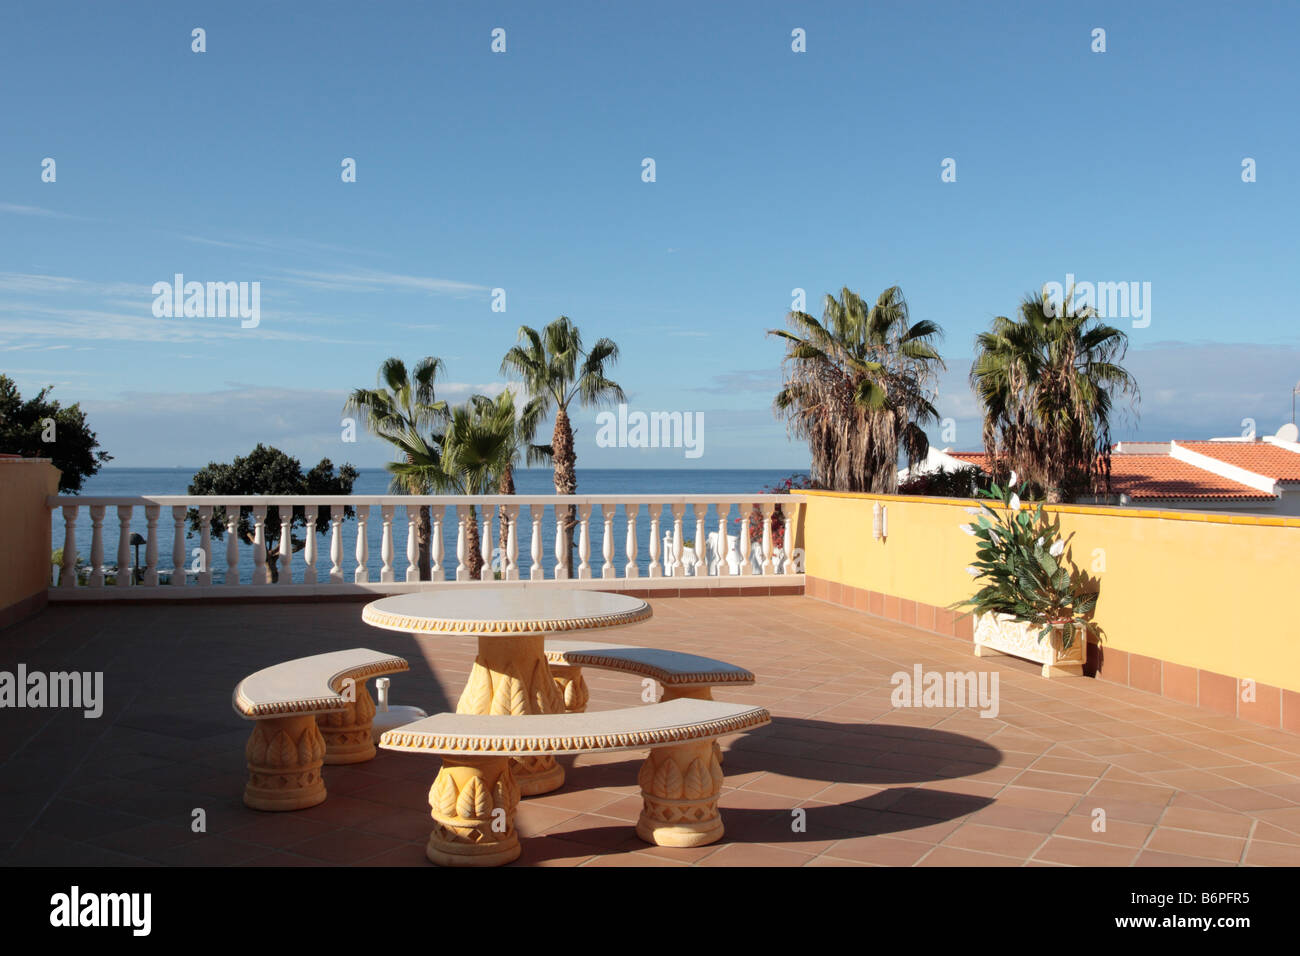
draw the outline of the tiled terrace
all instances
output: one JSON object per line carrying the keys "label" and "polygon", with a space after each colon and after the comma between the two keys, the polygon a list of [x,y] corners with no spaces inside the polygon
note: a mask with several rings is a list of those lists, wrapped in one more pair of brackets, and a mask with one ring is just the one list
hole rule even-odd
{"label": "tiled terrace", "polygon": [[[523,801],[517,818],[525,849],[518,865],[1199,865],[1300,865],[1300,738],[1093,679],[1045,682],[1034,665],[1002,657],[975,659],[967,644],[801,596],[655,599],[655,619],[610,639],[706,653],[747,666],[759,675],[758,685],[718,695],[763,703],[775,714],[771,727],[725,742],[724,841],[691,850],[648,847],[635,837],[638,754],[566,759],[570,776],[563,791]],[[230,691],[242,676],[278,660],[351,646],[368,646],[407,656],[413,672],[393,679],[394,703],[417,703],[432,712],[453,706],[474,656],[471,639],[419,639],[365,628],[358,603],[198,606],[61,606],[0,633],[0,669],[104,670],[106,711],[97,721],[64,711],[0,710],[0,863],[31,865],[428,865],[422,852],[428,829],[427,791],[436,771],[435,759],[385,752],[369,764],[325,768],[329,799],[317,808],[286,814],[258,813],[241,805],[247,725],[230,710]],[[919,663],[927,670],[995,670],[1001,674],[1001,708],[997,718],[980,718],[975,710],[891,709],[889,676]],[[589,671],[593,710],[636,705],[641,687],[631,677]],[[193,809],[206,809],[207,834],[189,829]],[[806,809],[806,832],[792,832],[792,809]],[[1105,810],[1105,832],[1093,832],[1094,810]]]}

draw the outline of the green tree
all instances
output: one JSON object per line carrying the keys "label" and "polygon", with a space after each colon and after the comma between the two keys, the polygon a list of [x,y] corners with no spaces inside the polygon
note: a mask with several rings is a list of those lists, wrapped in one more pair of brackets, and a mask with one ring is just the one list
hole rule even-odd
{"label": "green tree", "polygon": [[[196,473],[188,488],[189,495],[239,496],[248,495],[296,495],[329,496],[350,495],[359,472],[346,462],[335,473],[335,467],[327,457],[305,474],[298,460],[277,449],[259,443],[249,455],[235,458],[230,464],[210,463]],[[306,507],[296,505],[289,509],[270,506],[264,524],[264,538],[267,567],[272,581],[278,581],[279,537],[285,531],[283,510],[291,511],[288,530],[292,551],[300,551],[305,545],[305,539],[293,536],[293,528],[306,528]],[[237,523],[237,533],[240,540],[250,544],[255,543],[251,506],[242,506]],[[211,534],[220,541],[224,536],[226,525],[226,508],[214,508],[210,526]],[[322,505],[316,508],[316,533],[324,536],[330,529],[330,506]],[[192,532],[201,531],[201,518],[196,508],[188,511],[188,523]],[[345,519],[355,517],[354,509],[345,507]]]}
{"label": "green tree", "polygon": [[[579,329],[567,316],[560,316],[539,332],[529,326],[521,326],[518,333],[519,343],[506,353],[501,368],[503,373],[519,375],[532,401],[539,402],[541,417],[554,411],[555,419],[551,444],[555,492],[561,495],[571,495],[577,492],[576,452],[568,408],[576,401],[582,408],[626,401],[623,389],[607,376],[607,366],[617,363],[619,347],[609,338],[600,338],[589,350],[584,349]],[[576,576],[573,561],[575,510],[571,505],[563,519],[568,553],[567,567],[570,578]]]}
{"label": "green tree", "polygon": [[1109,492],[1111,435],[1110,426],[1116,399],[1127,396],[1137,402],[1137,381],[1119,364],[1128,348],[1126,334],[1099,321],[1092,307],[1072,308],[1073,288],[1060,304],[1034,293],[1023,300],[1015,318],[995,317],[990,330],[979,334],[969,381],[983,408],[983,443],[995,473],[1016,472],[1021,478],[1042,489],[1048,503],[1071,501],[1081,494]]}
{"label": "green tree", "polygon": [[[436,398],[435,385],[438,374],[444,370],[444,363],[437,357],[425,356],[409,373],[403,361],[395,356],[388,359],[380,366],[376,389],[354,389],[344,404],[344,413],[361,413],[368,430],[392,444],[401,462],[411,464],[430,451],[429,435],[432,430],[442,426],[447,419],[447,403]],[[430,472],[417,468],[395,470],[390,467],[391,478],[390,491],[395,494],[423,495],[432,493],[435,487],[424,480]],[[430,548],[432,520],[431,508],[424,506],[419,509],[417,527],[419,580],[429,580],[431,576]]]}
{"label": "green tree", "polygon": [[63,407],[58,401],[48,397],[52,386],[41,389],[33,398],[23,401],[13,380],[0,373],[0,453],[47,458],[60,470],[59,492],[76,493],[80,491],[85,478],[96,474],[104,462],[110,461],[113,457],[101,450],[95,432],[90,429],[79,403]]}
{"label": "green tree", "polygon": [[[503,475],[511,468],[519,453],[520,424],[515,409],[513,393],[506,389],[495,399],[475,394],[465,403],[450,410],[444,431],[432,433],[428,442],[413,444],[407,460],[390,463],[387,467],[395,475],[447,493],[471,496],[489,495],[498,490]],[[466,529],[466,569],[472,579],[478,579],[482,566],[477,510],[471,504]]]}
{"label": "green tree", "polygon": [[809,442],[813,477],[821,486],[838,491],[895,493],[900,448],[910,466],[926,456],[930,444],[922,426],[939,421],[932,401],[938,371],[945,367],[933,343],[942,336],[938,325],[925,319],[912,324],[907,303],[898,287],[890,287],[870,306],[853,291],[843,288],[838,299],[827,294],[821,322],[804,312],[790,312],[786,320],[793,331],[772,330],[768,333],[785,341],[785,383],[774,401],[774,411],[786,420],[792,434]]}

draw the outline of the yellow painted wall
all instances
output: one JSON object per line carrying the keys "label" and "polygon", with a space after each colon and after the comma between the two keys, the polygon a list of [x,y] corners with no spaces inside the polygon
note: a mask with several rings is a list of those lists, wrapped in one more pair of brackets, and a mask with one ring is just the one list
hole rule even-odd
{"label": "yellow painted wall", "polygon": [[0,459],[0,611],[45,590],[51,582],[51,520],[46,504],[46,497],[57,493],[60,472],[47,461],[28,459]]}
{"label": "yellow painted wall", "polygon": [[[1077,564],[1096,575],[1102,584],[1095,618],[1107,634],[1104,646],[1300,692],[1300,518],[1260,517],[1204,512],[1178,512],[1079,506],[1059,506],[1063,534],[1075,533],[1070,549]],[[808,492],[803,528],[807,575],[942,607],[963,599],[975,591],[965,567],[974,559],[975,541],[957,527],[970,520],[968,500]],[[880,542],[872,538],[873,504],[878,501],[888,509],[888,539]],[[1092,566],[1098,557],[1104,558],[1104,570]]]}

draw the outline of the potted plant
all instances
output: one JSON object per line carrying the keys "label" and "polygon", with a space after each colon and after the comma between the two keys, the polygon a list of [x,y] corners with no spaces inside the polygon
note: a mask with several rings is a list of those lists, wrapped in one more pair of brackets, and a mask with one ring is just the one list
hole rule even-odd
{"label": "potted plant", "polygon": [[986,503],[966,510],[976,519],[960,528],[978,540],[975,563],[966,570],[983,585],[973,597],[954,606],[975,615],[974,640],[977,657],[987,648],[1040,662],[1044,678],[1060,674],[1082,675],[1089,634],[1098,630],[1091,620],[1098,596],[1084,575],[1072,566],[1066,551],[1068,540],[1061,537],[1060,519],[1046,515],[1041,501],[1035,509],[1023,508],[1015,489],[1018,477],[1012,472],[1006,489],[994,484],[980,496],[1003,503],[1004,509],[996,510]]}

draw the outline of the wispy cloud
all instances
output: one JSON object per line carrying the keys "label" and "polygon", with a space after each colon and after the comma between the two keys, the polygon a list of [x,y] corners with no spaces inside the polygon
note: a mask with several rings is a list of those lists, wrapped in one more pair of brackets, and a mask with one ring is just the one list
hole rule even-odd
{"label": "wispy cloud", "polygon": [[41,207],[8,203],[0,203],[0,213],[46,218],[72,220],[84,220],[87,218]]}
{"label": "wispy cloud", "polygon": [[489,292],[488,287],[449,279],[389,273],[370,270],[335,272],[285,269],[280,271],[291,282],[309,287],[342,291],[370,292],[390,290],[402,290],[464,297]]}

